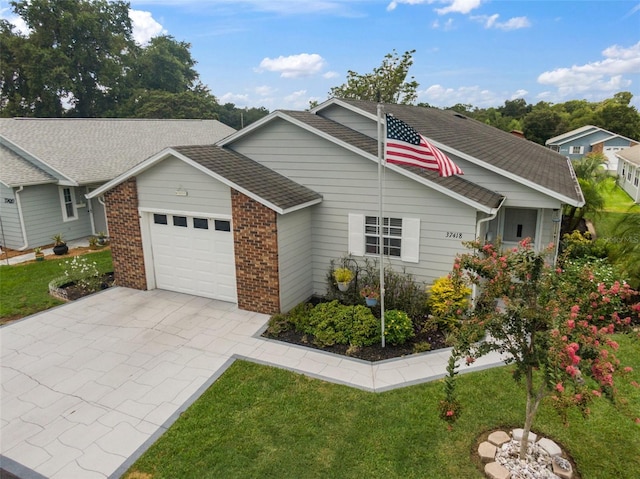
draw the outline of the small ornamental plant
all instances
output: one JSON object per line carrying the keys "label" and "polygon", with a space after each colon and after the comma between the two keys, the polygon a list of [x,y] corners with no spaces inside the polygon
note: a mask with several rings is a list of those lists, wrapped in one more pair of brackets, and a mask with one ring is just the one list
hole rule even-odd
{"label": "small ornamental plant", "polygon": [[460,416],[462,412],[462,406],[457,398],[456,389],[456,375],[459,373],[456,371],[458,356],[454,349],[449,358],[447,368],[446,367],[447,375],[444,379],[444,388],[445,398],[439,402],[439,414],[442,419],[449,423],[449,428]]}
{"label": "small ornamental plant", "polygon": [[503,250],[498,246],[476,242],[466,243],[475,252],[458,256],[451,276],[477,285],[480,292],[473,314],[456,330],[455,347],[469,364],[479,357],[493,351],[504,354],[506,364],[514,364],[514,379],[526,387],[526,405],[520,459],[525,459],[529,433],[540,404],[545,397],[552,397],[555,405],[564,417],[568,407],[576,407],[587,415],[589,402],[602,395],[614,400],[617,382],[624,374],[625,368],[616,357],[617,343],[610,338],[614,332],[629,330],[633,318],[640,314],[639,295],[626,284],[618,281],[608,284],[596,280],[586,264],[580,275],[566,277],[562,268],[553,268],[546,261],[554,248],[536,253],[529,240],[524,240],[515,248]]}
{"label": "small ornamental plant", "polygon": [[77,256],[72,259],[64,262],[65,269],[64,271],[64,275],[69,281],[74,283],[85,292],[90,293],[95,292],[100,290],[102,279],[96,262],[91,262],[86,258],[81,256]]}
{"label": "small ornamental plant", "polygon": [[342,267],[334,270],[333,275],[334,278],[337,283],[349,283],[353,278],[353,273],[350,268]]}
{"label": "small ornamental plant", "polygon": [[414,337],[415,333],[412,320],[405,312],[397,310],[390,310],[385,312],[384,316],[385,328],[385,338],[388,343],[394,345],[402,345],[410,338]]}
{"label": "small ornamental plant", "polygon": [[378,289],[372,286],[367,286],[363,287],[360,291],[361,296],[364,298],[375,299],[379,299],[379,293]]}

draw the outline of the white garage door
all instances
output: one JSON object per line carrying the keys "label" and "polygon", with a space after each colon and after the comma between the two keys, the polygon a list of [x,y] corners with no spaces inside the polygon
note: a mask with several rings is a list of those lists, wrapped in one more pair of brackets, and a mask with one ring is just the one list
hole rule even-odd
{"label": "white garage door", "polygon": [[167,214],[151,214],[151,241],[156,283],[157,288],[180,292],[237,303],[234,251],[230,221],[192,216],[186,216]]}

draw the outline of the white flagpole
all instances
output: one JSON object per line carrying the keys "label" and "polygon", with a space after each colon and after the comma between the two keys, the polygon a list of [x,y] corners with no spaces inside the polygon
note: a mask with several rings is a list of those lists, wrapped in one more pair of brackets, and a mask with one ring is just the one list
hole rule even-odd
{"label": "white flagpole", "polygon": [[378,141],[378,176],[379,198],[379,212],[378,225],[379,229],[380,279],[380,296],[381,318],[381,346],[385,348],[385,318],[384,297],[385,293],[384,282],[384,240],[383,195],[383,185],[382,181],[384,154],[384,140],[386,136],[386,130],[383,115],[384,108],[382,104],[378,103],[377,108],[377,113],[378,123],[377,127]]}

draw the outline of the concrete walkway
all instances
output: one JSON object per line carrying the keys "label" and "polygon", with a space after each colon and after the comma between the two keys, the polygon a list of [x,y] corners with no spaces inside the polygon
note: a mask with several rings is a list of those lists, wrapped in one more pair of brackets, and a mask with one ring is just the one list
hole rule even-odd
{"label": "concrete walkway", "polygon": [[[320,379],[375,392],[426,382],[444,376],[449,351],[438,351],[376,363],[362,361],[260,338],[269,316],[240,310],[232,304],[162,290],[144,291],[117,287],[32,316],[0,328],[1,363],[0,466],[23,479],[42,478],[66,479],[117,478],[238,358],[280,367]],[[461,368],[466,372],[501,364],[497,355],[479,360],[470,367]]]}

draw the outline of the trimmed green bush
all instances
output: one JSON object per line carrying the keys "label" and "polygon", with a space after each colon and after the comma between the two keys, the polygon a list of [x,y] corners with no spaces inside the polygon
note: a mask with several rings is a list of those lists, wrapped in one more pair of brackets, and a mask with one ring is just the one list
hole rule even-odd
{"label": "trimmed green bush", "polygon": [[396,310],[385,311],[385,341],[393,345],[400,345],[404,343],[415,335],[413,324],[410,317],[405,312]]}

